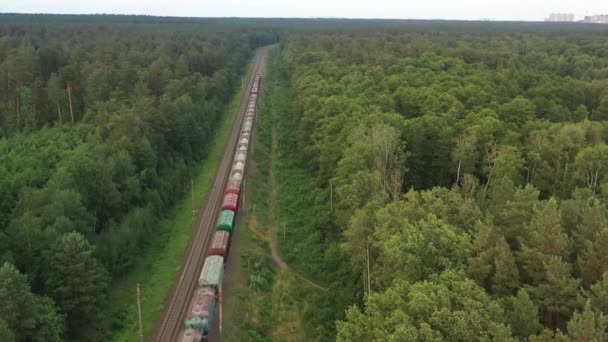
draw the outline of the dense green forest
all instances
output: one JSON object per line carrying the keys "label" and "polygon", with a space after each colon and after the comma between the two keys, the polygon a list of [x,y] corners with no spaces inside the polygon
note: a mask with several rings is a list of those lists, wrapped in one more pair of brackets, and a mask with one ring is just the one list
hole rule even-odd
{"label": "dense green forest", "polygon": [[154,234],[174,203],[189,187],[193,166],[206,156],[208,143],[214,135],[219,116],[241,80],[240,74],[256,47],[277,41],[277,33],[260,27],[235,26],[229,22],[197,20],[184,21],[142,17],[108,16],[40,16],[0,14],[0,340],[55,341],[75,339],[104,319],[100,309],[107,289],[117,277],[128,273],[139,255],[146,249],[147,237]]}
{"label": "dense green forest", "polygon": [[[313,258],[309,272],[343,284],[340,290],[362,295],[344,313],[341,306],[330,298],[316,303],[320,309],[307,319],[311,330],[324,331],[320,339],[346,341],[474,341],[478,340],[601,341],[608,337],[608,130],[608,30],[591,26],[502,23],[404,23],[402,28],[391,22],[382,27],[325,28],[315,32],[292,32],[281,41],[282,60],[295,94],[293,101],[298,151],[324,195],[319,198],[327,205],[316,214],[325,216],[329,206],[331,223],[317,218],[315,237],[300,238],[285,252]],[[346,265],[335,269],[339,257],[334,247],[339,245],[361,277],[356,283],[347,282]],[[321,240],[326,253],[312,253]],[[327,320],[338,320],[333,334]],[[333,265],[334,272],[320,265]]]}
{"label": "dense green forest", "polygon": [[[301,308],[307,337],[319,341],[475,341],[480,340],[599,341],[608,339],[608,35],[602,26],[570,24],[274,19],[212,19],[111,16],[0,15],[0,341],[58,341],[95,335],[96,323],[105,319],[99,308],[114,280],[129,273],[172,207],[188,187],[194,164],[205,158],[220,115],[240,81],[240,73],[256,47],[280,41],[280,54],[272,59],[268,94],[282,97],[265,100],[261,114],[272,113],[262,141],[268,143],[270,124],[278,130],[278,188],[277,218],[289,226],[280,241],[281,251],[290,265],[322,284],[325,290],[299,293],[308,303]],[[250,340],[269,341],[270,326],[247,326]],[[269,298],[259,312],[274,312]]]}

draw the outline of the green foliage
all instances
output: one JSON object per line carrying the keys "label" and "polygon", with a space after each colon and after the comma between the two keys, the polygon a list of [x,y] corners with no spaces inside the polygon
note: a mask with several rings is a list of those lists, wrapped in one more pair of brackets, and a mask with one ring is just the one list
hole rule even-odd
{"label": "green foliage", "polygon": [[[296,138],[301,156],[317,177],[316,183],[332,195],[325,203],[335,208],[330,228],[340,239],[353,267],[362,275],[367,302],[365,310],[348,309],[346,320],[338,324],[338,340],[457,340],[480,326],[470,321],[461,336],[449,338],[442,332],[413,324],[409,313],[410,299],[399,299],[394,290],[398,286],[406,288],[440,274],[467,271],[464,280],[476,283],[480,292],[502,304],[505,311],[497,320],[511,326],[513,338],[541,341],[567,341],[574,337],[567,329],[570,321],[577,332],[589,328],[580,326],[584,300],[589,299],[594,307],[604,307],[604,284],[602,277],[608,265],[606,240],[605,148],[608,137],[606,118],[606,59],[595,50],[608,45],[608,40],[598,31],[562,27],[559,32],[542,25],[530,26],[480,23],[455,27],[453,23],[399,23],[399,27],[381,21],[373,32],[360,22],[359,30],[338,31],[327,28],[313,34],[291,32],[282,43],[282,56],[294,89],[293,114],[288,110],[285,115],[297,121]],[[494,339],[512,339],[509,329],[493,334]],[[593,335],[576,333],[579,341]],[[483,340],[483,332],[467,340]]]}
{"label": "green foliage", "polygon": [[[210,142],[216,133],[221,116],[239,82],[240,73],[254,48],[278,38],[255,25],[243,32],[242,27],[199,21],[188,24],[133,18],[114,26],[114,17],[90,17],[85,23],[77,17],[39,16],[34,20],[22,15],[1,15],[0,36],[0,260],[13,262],[28,278],[35,293],[52,298],[66,315],[66,324],[47,319],[41,329],[48,340],[62,339],[64,335],[69,339],[105,338],[86,333],[107,318],[100,310],[109,281],[129,273],[142,253],[149,248],[149,236],[159,233],[163,221],[189,185],[193,168],[208,156]],[[215,25],[225,28],[202,29]]]}
{"label": "green foliage", "polygon": [[[269,147],[272,127],[276,130],[276,163],[271,168],[279,182],[275,218],[282,253],[293,268],[322,281],[329,291],[312,295],[300,311],[310,339],[332,340],[338,323],[338,340],[504,340],[557,341],[602,339],[605,331],[607,250],[606,213],[608,114],[608,40],[604,26],[398,21],[181,19],[110,16],[56,16],[0,15],[0,260],[13,262],[30,280],[34,293],[53,296],[66,315],[67,338],[80,338],[74,323],[97,321],[93,308],[104,295],[103,268],[115,279],[129,272],[191,179],[193,167],[207,157],[220,115],[238,82],[238,74],[254,47],[281,39],[280,53],[273,57],[264,111],[272,114],[260,117],[260,139]],[[4,268],[26,306],[18,310],[41,313],[17,320],[11,311],[0,317],[17,340],[34,338],[12,327],[18,323],[43,331],[45,340],[62,339],[62,321],[49,301],[33,295],[21,273]],[[250,260],[257,265],[249,285],[261,294],[269,291],[274,280],[261,260]],[[251,339],[267,341],[270,326],[251,329]],[[361,301],[361,291],[367,296],[365,311],[344,308]],[[273,313],[272,301],[264,296],[259,313]],[[85,286],[67,286],[62,279],[82,279]],[[69,253],[83,255],[82,260],[70,260]]]}
{"label": "green foliage", "polygon": [[71,232],[63,235],[51,253],[49,263],[49,276],[46,285],[51,295],[56,301],[66,315],[70,324],[74,324],[73,330],[79,325],[87,322],[98,309],[103,299],[104,291],[107,285],[107,276],[106,272],[93,255],[94,249],[80,233]]}
{"label": "green foliage", "polygon": [[588,296],[591,302],[593,308],[606,314],[608,313],[608,272],[605,272],[602,278],[590,288]]}
{"label": "green foliage", "polygon": [[517,297],[513,297],[508,300],[507,320],[511,327],[514,336],[521,338],[524,338],[535,335],[542,330],[542,325],[539,323],[538,310],[537,306],[533,303],[525,289],[520,289],[517,293]]}
{"label": "green foliage", "polygon": [[4,263],[0,269],[0,302],[3,304],[0,309],[0,317],[15,334],[16,332],[19,339],[33,335],[36,322],[35,316],[34,297],[30,290],[26,276],[19,273],[17,269],[12,265],[8,263]]}
{"label": "green foliage", "polygon": [[51,299],[32,295],[26,276],[21,274],[14,266],[5,262],[0,269],[0,304],[0,337],[2,341],[20,340],[41,341],[63,341],[64,328],[64,318],[58,311]]}
{"label": "green foliage", "polygon": [[45,341],[56,342],[64,341],[65,323],[65,316],[62,314],[58,314],[58,310],[53,300],[46,297],[35,297],[36,315],[36,334],[31,340],[43,342]]}
{"label": "green foliage", "polygon": [[[255,234],[256,251],[264,256],[245,255],[239,262],[246,269],[244,281],[247,287],[243,301],[238,301],[237,312],[247,307],[247,315],[242,315],[242,321],[230,323],[237,327],[227,338],[242,340],[265,341],[290,337],[292,329],[296,329],[299,336],[306,340],[327,341],[335,340],[335,321],[344,317],[344,309],[357,299],[357,287],[360,282],[358,274],[352,270],[347,255],[338,245],[339,237],[331,221],[332,215],[331,206],[325,205],[330,199],[331,194],[318,187],[314,175],[299,156],[297,138],[292,133],[297,123],[291,104],[294,94],[288,82],[277,50],[271,50],[267,76],[264,80],[264,94],[256,124],[255,150],[251,186],[251,208],[247,209],[250,220],[244,239]],[[265,236],[272,222],[281,257],[288,263],[290,270],[273,270]],[[276,203],[272,199],[271,171],[276,182]],[[302,280],[298,274],[324,287],[320,289]],[[265,319],[256,319],[257,315]]]}
{"label": "green foliage", "polygon": [[[438,219],[432,214],[425,218],[411,223],[394,214],[405,211],[386,208],[378,212],[377,224],[374,234],[374,242],[378,255],[374,268],[381,270],[380,274],[373,273],[373,277],[383,279],[385,283],[390,284],[397,274],[399,279],[403,279],[409,282],[414,282],[427,279],[434,274],[439,273],[447,269],[461,268],[465,266],[472,249],[468,235]],[[393,203],[388,206],[398,206],[400,203]]]}
{"label": "green foliage", "polygon": [[500,305],[487,296],[483,289],[460,273],[449,271],[433,276],[429,280],[410,284],[398,280],[383,293],[373,294],[366,301],[365,314],[355,307],[348,310],[346,321],[338,322],[338,341],[387,340],[395,341],[426,340],[439,341],[443,340],[458,341],[491,340],[512,340],[509,326],[503,322],[504,313]]}
{"label": "green foliage", "polygon": [[0,340],[8,342],[16,342],[15,337],[13,333],[9,330],[9,328],[4,320],[0,319]]}
{"label": "green foliage", "polygon": [[593,310],[589,302],[587,302],[583,311],[575,313],[574,315],[568,324],[568,335],[575,341],[600,341],[608,339],[608,317],[602,313]]}

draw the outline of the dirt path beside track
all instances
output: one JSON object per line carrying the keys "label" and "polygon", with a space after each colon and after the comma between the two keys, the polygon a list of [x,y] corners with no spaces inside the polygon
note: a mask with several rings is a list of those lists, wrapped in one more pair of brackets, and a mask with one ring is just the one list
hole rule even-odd
{"label": "dirt path beside track", "polygon": [[277,134],[276,127],[273,122],[272,132],[271,149],[270,153],[269,174],[271,189],[270,188],[269,208],[270,228],[268,231],[268,238],[270,242],[271,254],[271,258],[280,269],[286,270],[315,288],[326,291],[327,289],[312,281],[290,268],[288,264],[284,261],[280,255],[277,243],[276,236],[277,227],[275,213],[278,195],[277,191],[278,187],[275,175],[274,174],[274,165],[276,157],[277,143]]}

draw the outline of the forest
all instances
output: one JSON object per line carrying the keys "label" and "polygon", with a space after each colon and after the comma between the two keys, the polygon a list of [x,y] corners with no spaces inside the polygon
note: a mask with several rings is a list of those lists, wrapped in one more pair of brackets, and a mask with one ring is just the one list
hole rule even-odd
{"label": "forest", "polygon": [[[116,279],[129,274],[177,200],[188,190],[195,164],[205,159],[223,109],[241,82],[241,74],[256,47],[281,42],[270,68],[269,94],[282,98],[265,100],[277,119],[280,161],[278,217],[294,229],[286,231],[280,247],[287,261],[328,289],[307,297],[303,310],[304,327],[316,341],[603,341],[608,335],[608,29],[594,25],[564,24],[376,20],[226,19],[0,14],[0,341],[57,341],[82,339],[107,318],[99,308]],[[265,327],[249,335],[250,340],[270,341]]]}
{"label": "forest", "polygon": [[[602,341],[608,339],[608,99],[608,30],[584,25],[493,23],[433,23],[389,22],[383,27],[326,28],[311,32],[291,32],[281,40],[282,63],[293,91],[293,110],[296,120],[297,150],[323,194],[324,212],[331,204],[330,221],[317,224],[318,239],[301,240],[295,244],[302,250],[318,250],[310,242],[325,244],[325,255],[307,254],[329,278],[344,285],[334,295],[350,291],[358,299],[342,308],[328,309],[328,300],[316,303],[325,309],[323,316],[309,319],[311,330],[327,327],[319,339],[345,341]],[[335,265],[336,245],[349,260],[338,270],[318,265]],[[343,271],[350,266],[358,276],[355,283]]]}
{"label": "forest", "polygon": [[256,26],[248,28],[220,22],[165,20],[143,17],[111,16],[46,16],[1,14],[0,22],[0,341],[37,341],[78,340],[102,321],[104,297],[113,280],[129,273],[137,259],[146,249],[149,236],[157,233],[162,221],[175,203],[189,189],[193,166],[206,157],[207,144],[214,135],[219,117],[241,79],[240,75],[255,48],[277,41],[277,32]]}

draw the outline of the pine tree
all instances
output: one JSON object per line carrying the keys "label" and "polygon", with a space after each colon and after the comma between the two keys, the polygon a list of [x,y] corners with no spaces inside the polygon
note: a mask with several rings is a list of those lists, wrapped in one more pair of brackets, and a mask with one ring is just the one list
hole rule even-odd
{"label": "pine tree", "polygon": [[587,240],[583,251],[579,252],[577,263],[586,288],[590,286],[600,279],[605,272],[608,271],[608,227],[603,227],[597,235],[595,240]]}
{"label": "pine tree", "polygon": [[107,285],[107,273],[93,256],[94,247],[90,245],[82,235],[75,232],[65,234],[55,246],[49,265],[50,273],[47,285],[50,292],[68,318],[72,329],[79,323],[86,322],[97,309],[98,305],[103,297],[104,290]]}
{"label": "pine tree", "polygon": [[557,256],[549,256],[547,260],[543,263],[544,273],[544,277],[537,286],[527,288],[543,313],[545,326],[552,329],[559,328],[564,326],[568,318],[576,308],[578,304],[578,299],[577,299],[580,281],[571,277],[571,269],[570,265]]}
{"label": "pine tree", "polygon": [[582,313],[576,312],[568,324],[568,334],[572,337],[574,341],[583,342],[608,341],[608,317],[599,312],[594,311],[589,301],[588,300]]}
{"label": "pine tree", "polygon": [[528,241],[522,241],[522,251],[520,255],[522,260],[525,279],[529,282],[536,285],[545,278],[545,264],[551,256],[557,256],[566,259],[568,255],[569,241],[567,234],[563,232],[563,230],[556,200],[553,198],[538,208],[532,221],[528,228],[530,237]]}
{"label": "pine tree", "polygon": [[60,78],[54,73],[52,73],[48,81],[47,86],[47,93],[49,101],[54,104],[54,106],[57,112],[57,121],[60,126],[63,122],[63,115],[61,105],[61,99],[64,95],[64,91],[61,82]]}
{"label": "pine tree", "polygon": [[603,278],[601,279],[590,288],[589,293],[589,297],[591,304],[593,308],[602,312],[608,316],[608,271],[603,274]]}
{"label": "pine tree", "polygon": [[572,116],[572,120],[575,122],[580,122],[587,119],[589,116],[589,111],[588,111],[586,106],[582,104],[577,107],[576,111],[573,112]]}
{"label": "pine tree", "polygon": [[494,255],[495,274],[492,279],[492,292],[496,295],[511,295],[519,286],[519,273],[509,246],[503,238],[496,244]]}
{"label": "pine tree", "polygon": [[49,297],[35,297],[36,315],[36,319],[35,340],[42,342],[57,342],[64,341],[63,334],[65,330],[65,325],[64,316],[58,313],[55,303]]}
{"label": "pine tree", "polygon": [[480,286],[489,291],[491,285],[490,282],[493,272],[494,266],[494,247],[499,238],[496,233],[495,228],[489,224],[480,222],[476,225],[477,229],[473,243],[473,248],[475,252],[475,256],[469,259],[468,271],[471,278]]}
{"label": "pine tree", "polygon": [[0,341],[7,342],[14,342],[16,341],[15,336],[9,328],[7,324],[4,320],[0,319]]}
{"label": "pine tree", "polygon": [[513,335],[523,339],[536,334],[543,329],[539,321],[537,306],[533,303],[525,289],[520,289],[517,294],[517,297],[511,297],[512,312],[507,312],[507,317],[512,329]]}
{"label": "pine tree", "polygon": [[27,130],[32,130],[36,128],[36,122],[33,97],[31,87],[24,86],[19,89],[19,95],[21,106],[21,122],[20,126]]}
{"label": "pine tree", "polygon": [[9,330],[13,331],[18,339],[22,339],[28,336],[34,330],[36,322],[35,317],[35,312],[34,297],[30,291],[30,288],[25,275],[20,274],[18,270],[12,265],[8,263],[4,263],[0,269],[0,320],[6,322]]}

